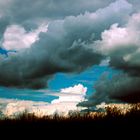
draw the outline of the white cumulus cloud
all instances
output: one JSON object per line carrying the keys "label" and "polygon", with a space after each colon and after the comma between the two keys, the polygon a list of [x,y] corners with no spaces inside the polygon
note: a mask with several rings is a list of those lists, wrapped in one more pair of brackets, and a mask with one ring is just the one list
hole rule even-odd
{"label": "white cumulus cloud", "polygon": [[57,112],[61,112],[65,114],[68,114],[69,111],[85,109],[83,108],[77,107],[77,104],[80,102],[85,100],[85,95],[87,91],[87,88],[80,84],[76,85],[72,87],[61,89],[60,93],[54,94],[60,98],[54,100],[51,102],[51,106],[53,106],[56,110]]}
{"label": "white cumulus cloud", "polygon": [[117,61],[118,60],[122,59],[123,63],[123,65],[125,64],[133,66],[139,66],[140,62],[138,57],[140,53],[140,13],[136,13],[138,14],[133,14],[129,19],[128,23],[124,26],[122,27],[118,25],[120,24],[113,24],[110,28],[109,30],[104,30],[106,31],[102,32],[102,39],[95,42],[93,46],[97,46],[99,51],[103,54],[104,54],[111,58],[111,62],[115,57],[115,63],[111,64],[114,65],[116,65]]}
{"label": "white cumulus cloud", "polygon": [[[67,114],[71,111],[80,111],[80,110],[85,108],[81,107],[77,107],[77,104],[85,99],[84,98],[87,88],[80,84],[78,84],[73,87],[62,89],[61,90],[59,93],[53,94],[52,95],[60,97],[58,98],[60,99],[56,99],[51,102],[52,103],[43,102],[19,100],[11,99],[4,99],[0,98],[0,108],[2,112],[5,116],[12,117],[14,117],[26,111],[30,113],[34,113],[36,116],[41,117],[47,115],[52,115],[56,113],[57,113],[60,115],[69,115]],[[65,92],[62,92],[63,91]]]}
{"label": "white cumulus cloud", "polygon": [[68,93],[77,94],[81,94],[85,95],[87,90],[88,89],[81,84],[77,84],[79,85],[76,85],[72,87],[61,89],[61,92],[64,93]]}
{"label": "white cumulus cloud", "polygon": [[83,84],[79,84],[77,85],[76,85],[72,87],[61,89],[60,93],[58,94],[54,94],[57,96],[59,96],[59,99],[56,99],[52,101],[53,105],[55,103],[72,102],[75,102],[75,105],[79,102],[84,100],[87,89],[87,88],[82,85]]}
{"label": "white cumulus cloud", "polygon": [[43,25],[39,26],[36,30],[31,30],[33,31],[28,32],[24,29],[25,28],[19,25],[12,25],[10,26],[6,29],[6,30],[4,34],[2,46],[7,50],[15,50],[19,51],[19,50],[31,47],[32,44],[38,40],[39,40],[39,34],[42,32],[47,32],[48,25]]}

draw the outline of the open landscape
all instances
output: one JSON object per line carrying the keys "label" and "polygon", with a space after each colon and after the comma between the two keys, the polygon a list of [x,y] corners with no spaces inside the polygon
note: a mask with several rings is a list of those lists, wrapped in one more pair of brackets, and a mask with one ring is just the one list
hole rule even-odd
{"label": "open landscape", "polygon": [[[107,130],[108,126],[116,133],[112,139],[116,137],[118,130],[128,128],[137,128],[134,126],[140,126],[140,0],[0,0],[0,128],[6,132],[9,128],[11,132],[16,127],[19,131],[23,127],[30,132],[28,128],[35,129],[43,127],[51,129],[54,133],[54,128],[62,132],[58,134],[65,134],[62,128],[70,134],[65,139],[72,135],[71,131],[74,130],[76,134],[78,130],[82,129],[81,136],[90,126],[92,133],[88,133],[94,138],[95,131],[92,130],[96,128],[100,133],[100,129]],[[48,133],[47,129],[42,129],[45,131],[46,139]],[[25,131],[23,131],[19,139],[23,136]],[[110,135],[109,130],[106,135]],[[18,131],[14,131],[14,135]]]}
{"label": "open landscape", "polygon": [[75,111],[68,112],[70,113],[65,116],[61,115],[56,113],[52,115],[48,115],[40,117],[39,117],[33,113],[24,112],[18,115],[10,117],[3,116],[0,120],[0,125],[4,125],[2,124],[9,125],[24,125],[39,124],[47,127],[48,125],[53,127],[55,123],[56,124],[64,124],[68,125],[71,123],[79,124],[81,125],[85,123],[89,123],[87,124],[93,123],[98,124],[99,122],[100,126],[103,122],[103,124],[112,125],[119,123],[119,124],[123,123],[127,125],[128,124],[132,122],[139,123],[140,113],[140,105],[139,103],[137,104],[124,104],[126,105],[120,104],[111,104],[107,105],[103,108],[100,108],[100,110],[94,111],[88,111],[90,112],[85,111],[81,112]]}

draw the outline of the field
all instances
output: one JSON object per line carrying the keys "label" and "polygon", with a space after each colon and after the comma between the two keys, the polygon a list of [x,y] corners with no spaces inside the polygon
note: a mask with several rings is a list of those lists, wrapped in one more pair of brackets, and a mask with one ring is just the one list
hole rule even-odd
{"label": "field", "polygon": [[104,110],[100,111],[90,112],[70,112],[69,115],[65,116],[61,116],[57,114],[55,114],[51,116],[38,117],[33,114],[30,114],[26,112],[14,118],[11,118],[5,117],[1,119],[0,120],[0,125],[4,126],[8,125],[13,127],[14,125],[23,126],[27,125],[32,126],[32,125],[36,126],[44,126],[51,127],[61,125],[61,126],[66,125],[72,125],[76,124],[76,126],[80,125],[80,126],[84,124],[85,126],[88,125],[93,125],[98,124],[99,127],[104,127],[105,125],[110,126],[114,125],[115,126],[119,125],[119,123],[127,125],[126,124],[134,123],[133,124],[137,123],[137,125],[140,121],[140,104],[131,104],[129,109],[125,110],[125,111],[116,106],[107,106]]}

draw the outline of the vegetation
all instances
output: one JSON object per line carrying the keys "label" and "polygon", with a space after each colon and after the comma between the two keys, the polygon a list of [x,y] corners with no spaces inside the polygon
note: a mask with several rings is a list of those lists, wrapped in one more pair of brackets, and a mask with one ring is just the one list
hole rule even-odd
{"label": "vegetation", "polygon": [[68,125],[71,126],[79,127],[93,126],[104,127],[109,126],[107,127],[114,126],[116,127],[121,125],[121,127],[126,126],[126,124],[137,125],[135,124],[140,124],[140,104],[133,104],[129,110],[124,113],[119,109],[116,107],[106,107],[104,112],[87,112],[83,113],[79,112],[70,112],[68,116],[61,116],[57,114],[56,114],[52,116],[45,116],[40,118],[40,117],[35,116],[35,114],[30,114],[26,112],[25,112],[21,115],[15,118],[8,118],[6,117],[0,120],[0,125],[7,126],[5,125],[12,126],[13,129],[13,126],[27,126],[25,125],[32,126],[45,126],[50,127],[59,126],[64,127]]}

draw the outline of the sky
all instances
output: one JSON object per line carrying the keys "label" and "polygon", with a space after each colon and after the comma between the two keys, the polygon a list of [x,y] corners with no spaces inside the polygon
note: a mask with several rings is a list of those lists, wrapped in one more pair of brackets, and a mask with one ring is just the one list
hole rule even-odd
{"label": "sky", "polygon": [[37,1],[29,0],[20,1],[18,0],[0,0],[0,96],[3,112],[8,114],[7,112],[17,113],[26,108],[30,111],[37,111],[39,107],[43,112],[54,113],[55,111],[62,112],[68,112],[69,110],[82,109],[92,107],[102,103],[119,102],[135,103],[140,101],[140,90],[139,86],[140,82],[140,29],[140,4],[139,0],[71,0],[35,0]]}

